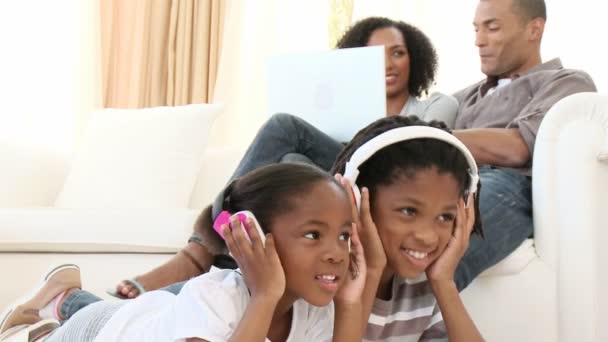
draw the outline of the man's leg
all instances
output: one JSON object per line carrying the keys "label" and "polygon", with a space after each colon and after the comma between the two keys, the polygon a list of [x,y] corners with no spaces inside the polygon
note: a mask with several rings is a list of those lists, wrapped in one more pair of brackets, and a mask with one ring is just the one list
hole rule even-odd
{"label": "man's leg", "polygon": [[[329,170],[333,164],[343,145],[303,120],[288,114],[275,114],[262,126],[240,162],[231,179],[239,177],[261,166],[288,161],[309,162],[325,170]],[[220,248],[213,237],[209,236],[211,224],[207,209],[201,215],[195,226],[195,232],[187,245],[174,257],[164,264],[134,279],[146,290],[154,290],[189,279],[207,271],[213,262],[213,254],[218,253]],[[133,298],[140,294],[136,287],[123,280],[117,287],[117,292],[128,298]]]}
{"label": "man's leg", "polygon": [[485,240],[474,234],[471,238],[469,246],[455,273],[455,279],[458,289],[462,290],[472,282],[481,272],[502,260],[517,248],[522,242],[533,234],[533,226],[531,192],[531,182],[530,178],[510,170],[482,167],[480,169],[481,189],[479,202],[482,223],[485,235]]}

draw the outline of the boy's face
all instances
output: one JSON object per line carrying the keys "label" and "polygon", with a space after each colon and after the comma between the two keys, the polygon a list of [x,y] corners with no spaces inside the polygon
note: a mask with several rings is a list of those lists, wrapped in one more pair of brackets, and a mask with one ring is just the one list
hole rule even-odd
{"label": "boy's face", "polygon": [[376,188],[371,206],[372,216],[376,225],[387,256],[387,267],[402,278],[412,279],[418,276],[439,257],[446,247],[452,235],[460,195],[458,183],[453,175],[449,173],[438,173],[435,167],[427,169],[419,170],[408,175],[402,174],[392,185],[381,185]]}

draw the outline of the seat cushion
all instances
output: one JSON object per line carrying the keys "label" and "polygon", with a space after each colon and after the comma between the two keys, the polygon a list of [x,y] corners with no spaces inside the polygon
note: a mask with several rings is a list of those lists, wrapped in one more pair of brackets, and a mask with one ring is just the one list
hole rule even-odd
{"label": "seat cushion", "polygon": [[69,252],[92,253],[174,253],[186,244],[199,211],[187,209],[168,209],[160,210],[138,209],[81,209],[39,208],[37,209],[0,209],[0,252]]}

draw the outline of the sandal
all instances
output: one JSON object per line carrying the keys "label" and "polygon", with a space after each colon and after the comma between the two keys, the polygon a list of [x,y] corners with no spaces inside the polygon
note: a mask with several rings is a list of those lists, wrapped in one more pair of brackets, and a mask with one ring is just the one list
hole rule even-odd
{"label": "sandal", "polygon": [[0,334],[0,342],[31,342],[36,341],[52,332],[56,329],[60,327],[60,323],[56,320],[50,319],[45,319],[33,324],[27,324],[15,326],[5,331],[4,333]]}
{"label": "sandal", "polygon": [[42,285],[23,300],[18,301],[19,304],[13,306],[8,310],[0,324],[0,334],[1,334],[14,327],[22,325],[28,325],[37,323],[42,320],[39,315],[39,311],[56,297],[69,289],[82,287],[79,267],[73,264],[65,264],[54,268],[44,277]]}

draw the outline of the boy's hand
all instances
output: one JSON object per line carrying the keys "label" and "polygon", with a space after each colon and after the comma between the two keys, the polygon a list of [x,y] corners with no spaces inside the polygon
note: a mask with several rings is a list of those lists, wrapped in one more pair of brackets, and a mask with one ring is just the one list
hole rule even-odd
{"label": "boy's hand", "polygon": [[367,270],[363,246],[359,238],[356,226],[353,223],[353,228],[351,236],[351,247],[349,271],[344,282],[335,297],[336,305],[345,305],[360,304],[362,295],[365,285]]}
{"label": "boy's hand", "polygon": [[[239,267],[245,282],[251,292],[252,298],[266,298],[278,301],[282,296],[285,290],[286,282],[284,271],[275,248],[274,240],[271,234],[267,234],[264,247],[257,229],[249,229],[249,235],[251,244],[247,239],[245,230],[240,221],[235,216],[231,220],[232,230],[226,224],[221,227],[229,250]],[[246,223],[247,227],[254,227],[254,222],[248,218]]]}
{"label": "boy's hand", "polygon": [[383,245],[378,234],[377,228],[372,218],[370,207],[369,192],[367,188],[361,189],[361,203],[360,210],[357,208],[350,181],[340,174],[336,174],[335,177],[337,181],[341,183],[344,188],[349,195],[353,219],[358,230],[358,234],[365,252],[367,271],[373,271],[382,272],[386,266],[387,260]]}
{"label": "boy's hand", "polygon": [[475,213],[473,195],[471,194],[468,199],[468,204],[465,209],[465,204],[463,200],[459,202],[455,225],[454,233],[449,242],[446,248],[440,256],[431,266],[427,268],[426,272],[428,280],[432,283],[445,282],[443,281],[453,282],[456,268],[460,260],[463,256],[468,248],[469,240],[475,220]]}

